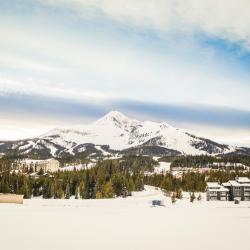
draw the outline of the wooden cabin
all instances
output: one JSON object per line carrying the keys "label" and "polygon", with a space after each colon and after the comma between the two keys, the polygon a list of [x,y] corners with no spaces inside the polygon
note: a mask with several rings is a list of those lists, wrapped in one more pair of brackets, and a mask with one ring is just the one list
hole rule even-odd
{"label": "wooden cabin", "polygon": [[11,194],[6,194],[0,193],[0,203],[10,203],[19,204],[23,204],[23,195]]}

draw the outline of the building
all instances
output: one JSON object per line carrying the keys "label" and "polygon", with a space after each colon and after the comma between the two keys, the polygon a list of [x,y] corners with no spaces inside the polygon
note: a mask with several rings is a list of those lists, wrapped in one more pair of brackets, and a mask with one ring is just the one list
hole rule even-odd
{"label": "building", "polygon": [[235,180],[231,180],[225,183],[220,184],[215,182],[209,182],[208,181],[206,190],[207,196],[207,200],[230,200],[232,201],[236,199],[244,201],[245,200],[246,200],[250,201],[250,179],[246,177],[236,177],[236,179]]}
{"label": "building", "polygon": [[0,193],[0,203],[8,203],[23,204],[23,195],[11,194],[4,194]]}
{"label": "building", "polygon": [[191,173],[189,172],[196,173],[203,173],[210,172],[211,170],[211,168],[206,167],[202,168],[186,167],[175,167],[171,168],[171,174],[176,178],[181,179],[185,173]]}
{"label": "building", "polygon": [[49,159],[43,160],[38,160],[26,159],[19,162],[18,167],[24,169],[33,170],[34,172],[38,172],[42,169],[45,172],[57,172],[59,169],[60,165],[59,161],[53,158]]}
{"label": "building", "polygon": [[228,169],[238,169],[245,170],[249,169],[249,167],[241,163],[225,162],[214,162],[212,163],[208,163],[206,166],[210,168]]}
{"label": "building", "polygon": [[250,200],[250,179],[246,177],[236,177],[236,179],[231,181],[231,180],[226,183],[221,184],[228,189],[229,191],[230,200],[238,199],[243,201],[246,200]]}
{"label": "building", "polygon": [[215,182],[208,182],[207,185],[206,191],[207,197],[207,201],[212,200],[228,200],[229,198],[229,190],[226,188],[220,185],[219,183]]}

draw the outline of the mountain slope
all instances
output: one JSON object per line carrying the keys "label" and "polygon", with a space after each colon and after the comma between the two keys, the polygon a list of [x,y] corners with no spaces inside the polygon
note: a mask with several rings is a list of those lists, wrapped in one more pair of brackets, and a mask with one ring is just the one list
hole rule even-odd
{"label": "mountain slope", "polygon": [[65,154],[88,153],[95,153],[105,155],[116,153],[115,152],[158,155],[170,154],[168,155],[187,154],[197,155],[202,154],[225,154],[235,152],[240,152],[241,148],[234,147],[217,143],[210,140],[198,137],[178,128],[175,128],[164,122],[159,123],[150,121],[140,121],[129,118],[117,111],[112,111],[100,119],[88,125],[76,126],[70,129],[56,128],[34,139],[15,141],[0,142],[0,153],[5,153],[13,150],[24,155],[28,153],[57,156],[61,156]]}

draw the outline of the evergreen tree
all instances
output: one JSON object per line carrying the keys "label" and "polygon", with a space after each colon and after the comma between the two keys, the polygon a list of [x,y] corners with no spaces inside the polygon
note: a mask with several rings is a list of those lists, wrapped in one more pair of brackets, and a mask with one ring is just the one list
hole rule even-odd
{"label": "evergreen tree", "polygon": [[71,184],[67,183],[65,193],[65,199],[70,199],[71,194],[70,193],[70,185]]}
{"label": "evergreen tree", "polygon": [[24,179],[23,183],[20,189],[20,193],[23,194],[25,199],[27,199],[31,198],[31,193],[29,187],[28,181],[25,179]]}
{"label": "evergreen tree", "polygon": [[75,191],[75,199],[79,199],[79,186],[76,186]]}
{"label": "evergreen tree", "polygon": [[176,193],[174,191],[171,196],[171,201],[173,205],[176,201]]}
{"label": "evergreen tree", "polygon": [[41,175],[40,176],[44,175],[44,171],[43,168],[39,168],[41,169],[38,171],[37,175]]}
{"label": "evergreen tree", "polygon": [[195,193],[193,191],[190,195],[190,202],[192,202],[193,203],[196,197],[195,198]]}
{"label": "evergreen tree", "polygon": [[200,193],[197,198],[198,201],[201,201],[202,199],[202,197]]}
{"label": "evergreen tree", "polygon": [[103,187],[104,198],[112,198],[114,197],[114,193],[112,185],[112,182],[110,181],[106,183]]}
{"label": "evergreen tree", "polygon": [[176,198],[178,199],[182,199],[183,198],[182,191],[181,189],[178,189],[176,193]]}
{"label": "evergreen tree", "polygon": [[79,194],[80,198],[84,199],[85,195],[85,189],[84,188],[85,186],[82,180],[79,184]]}
{"label": "evergreen tree", "polygon": [[62,188],[62,184],[60,182],[56,181],[54,185],[54,199],[60,199],[64,198],[64,193]]}
{"label": "evergreen tree", "polygon": [[47,179],[46,179],[44,183],[42,188],[42,192],[43,198],[48,199],[52,198],[53,196],[54,198],[54,184],[53,184],[51,179],[49,178]]}
{"label": "evergreen tree", "polygon": [[127,188],[129,197],[130,196],[132,195],[132,191],[135,190],[135,185],[131,177],[128,181]]}

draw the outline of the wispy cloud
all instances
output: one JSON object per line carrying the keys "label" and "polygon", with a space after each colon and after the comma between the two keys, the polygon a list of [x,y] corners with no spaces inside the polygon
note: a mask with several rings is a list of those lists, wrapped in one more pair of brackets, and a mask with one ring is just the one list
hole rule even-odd
{"label": "wispy cloud", "polygon": [[130,100],[115,100],[117,99],[103,100],[101,103],[81,102],[71,99],[59,98],[34,95],[23,95],[18,94],[14,95],[2,96],[0,100],[1,109],[0,114],[9,113],[19,113],[29,115],[32,117],[36,116],[53,117],[60,120],[64,120],[71,119],[75,121],[83,122],[87,120],[93,120],[103,115],[111,110],[120,110],[134,117],[141,117],[141,119],[152,119],[160,121],[168,121],[176,123],[194,123],[208,125],[214,125],[226,127],[231,127],[248,129],[250,124],[250,111],[215,106],[201,105],[192,105],[188,104],[184,105],[167,104],[165,103],[161,104],[152,102],[141,102]]}
{"label": "wispy cloud", "polygon": [[151,29],[155,29],[161,32],[172,31],[178,31],[190,33],[194,32],[198,30],[220,38],[228,39],[233,42],[237,42],[242,43],[248,49],[250,49],[250,32],[249,28],[250,18],[249,12],[250,2],[247,0],[236,1],[232,0],[223,1],[211,0],[202,0],[198,1],[194,0],[156,0],[152,1],[148,0],[141,0],[137,1],[129,0],[95,0],[91,1],[85,0],[74,0],[70,1],[64,0],[42,0],[41,3],[45,4],[49,4],[53,6],[63,6],[72,9],[84,18],[88,17],[97,18],[109,18],[126,25],[130,25],[134,27],[141,27]]}

